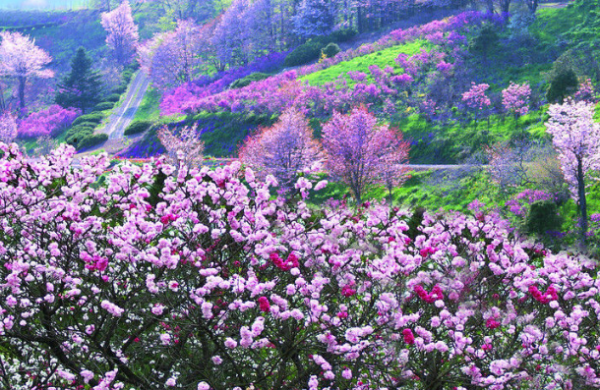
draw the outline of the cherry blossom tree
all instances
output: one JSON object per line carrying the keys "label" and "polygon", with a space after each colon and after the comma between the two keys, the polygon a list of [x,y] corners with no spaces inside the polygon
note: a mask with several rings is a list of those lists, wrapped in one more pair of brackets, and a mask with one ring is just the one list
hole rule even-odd
{"label": "cherry blossom tree", "polygon": [[203,61],[201,56],[206,40],[201,31],[191,20],[185,21],[179,20],[174,31],[158,34],[140,46],[139,51],[139,61],[143,70],[149,75],[157,86],[165,88],[175,86],[192,80],[194,72]]}
{"label": "cherry blossom tree", "polygon": [[35,45],[35,41],[24,35],[18,32],[0,32],[0,76],[8,76],[16,79],[18,83],[18,93],[21,110],[26,107],[25,98],[25,88],[28,79],[33,77],[42,78],[50,78],[54,76],[54,72],[48,69],[44,69],[52,60],[51,56],[42,49]]}
{"label": "cherry blossom tree", "polygon": [[385,126],[376,126],[377,119],[364,105],[353,109],[349,115],[344,115],[338,112],[334,112],[332,119],[323,126],[323,143],[328,156],[327,167],[332,176],[342,180],[349,186],[353,196],[359,205],[362,201],[365,189],[371,184],[378,182],[391,182],[401,176],[405,171],[405,164],[407,160],[407,150],[408,146],[403,140],[401,135]]}
{"label": "cherry blossom tree", "polygon": [[243,65],[247,63],[250,57],[251,51],[251,32],[247,25],[247,12],[251,6],[249,0],[233,0],[231,4],[224,13],[219,23],[216,27],[212,39],[218,57],[222,63],[233,65]]}
{"label": "cherry blossom tree", "polygon": [[101,23],[107,33],[106,43],[111,50],[113,59],[118,65],[125,66],[131,62],[135,55],[139,37],[138,34],[138,28],[134,22],[130,5],[128,1],[125,1],[113,11],[101,14]]}
{"label": "cherry blossom tree", "polygon": [[580,101],[596,102],[595,90],[592,83],[590,78],[586,78],[580,83],[579,88],[577,92],[575,93],[574,98],[575,100]]}
{"label": "cherry blossom tree", "polygon": [[270,174],[274,176],[283,188],[289,189],[295,182],[297,173],[308,170],[313,171],[319,167],[324,159],[324,155],[321,144],[313,138],[313,131],[309,124],[307,119],[301,112],[294,108],[290,108],[284,112],[274,126],[260,130],[246,140],[239,153],[239,160],[257,169],[264,175]]}
{"label": "cherry blossom tree", "polygon": [[178,134],[171,130],[165,126],[158,131],[158,137],[161,143],[167,151],[167,159],[171,164],[179,169],[183,166],[189,169],[200,166],[203,158],[204,142],[200,140],[197,130],[197,126],[187,126],[181,129]]}
{"label": "cherry blossom tree", "polygon": [[9,112],[0,113],[0,142],[9,143],[13,141],[18,135],[16,118]]}
{"label": "cherry blossom tree", "polygon": [[503,90],[502,93],[503,100],[502,101],[504,107],[507,112],[511,112],[517,118],[528,113],[529,109],[529,101],[531,93],[531,89],[528,83],[525,83],[521,85],[516,84],[511,81],[509,87]]}
{"label": "cherry blossom tree", "polygon": [[586,237],[588,223],[587,218],[586,183],[586,177],[591,171],[600,168],[600,125],[594,121],[595,105],[584,101],[576,102],[569,99],[563,104],[557,104],[551,105],[548,111],[549,119],[546,125],[547,132],[553,136],[553,144],[559,154],[559,158],[566,180],[571,186],[571,192],[577,196],[579,206],[581,222],[581,240],[583,245]]}

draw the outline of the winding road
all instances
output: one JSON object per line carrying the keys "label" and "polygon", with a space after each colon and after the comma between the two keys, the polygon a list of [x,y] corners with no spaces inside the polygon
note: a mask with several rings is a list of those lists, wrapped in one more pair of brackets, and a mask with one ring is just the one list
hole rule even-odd
{"label": "winding road", "polygon": [[144,95],[149,85],[149,80],[143,72],[139,71],[135,76],[132,82],[122,105],[115,109],[103,131],[110,137],[103,147],[109,153],[122,149],[123,145],[124,131],[134,118],[135,114],[141,103]]}

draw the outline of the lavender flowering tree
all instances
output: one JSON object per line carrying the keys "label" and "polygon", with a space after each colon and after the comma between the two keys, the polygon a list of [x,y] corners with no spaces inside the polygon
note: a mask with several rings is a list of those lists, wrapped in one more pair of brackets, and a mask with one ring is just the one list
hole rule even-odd
{"label": "lavender flowering tree", "polygon": [[0,142],[9,143],[13,141],[18,135],[16,118],[8,111],[0,114]]}
{"label": "lavender flowering tree", "polygon": [[239,160],[257,169],[264,175],[272,175],[276,178],[283,188],[289,188],[295,184],[297,173],[307,170],[314,170],[319,168],[324,159],[324,155],[321,144],[313,138],[313,131],[304,115],[296,109],[290,108],[284,112],[274,126],[260,130],[246,140],[239,153]]}
{"label": "lavender flowering tree", "polygon": [[402,139],[401,135],[385,126],[376,126],[377,119],[364,105],[352,110],[348,116],[335,112],[332,119],[323,127],[323,143],[328,156],[327,167],[331,174],[348,184],[357,203],[361,203],[365,189],[371,184],[378,182],[390,182],[402,175],[405,170],[404,164],[407,160],[407,145]]}

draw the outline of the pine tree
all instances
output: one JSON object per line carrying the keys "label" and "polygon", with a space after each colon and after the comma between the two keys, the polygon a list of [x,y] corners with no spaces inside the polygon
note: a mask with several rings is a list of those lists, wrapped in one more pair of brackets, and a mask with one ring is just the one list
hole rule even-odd
{"label": "pine tree", "polygon": [[59,86],[57,94],[55,98],[56,103],[66,108],[70,107],[79,108],[84,112],[97,104],[99,100],[101,82],[99,80],[99,76],[96,72],[92,70],[92,60],[88,57],[84,48],[80,47],[77,51],[71,62],[71,71],[62,82]]}

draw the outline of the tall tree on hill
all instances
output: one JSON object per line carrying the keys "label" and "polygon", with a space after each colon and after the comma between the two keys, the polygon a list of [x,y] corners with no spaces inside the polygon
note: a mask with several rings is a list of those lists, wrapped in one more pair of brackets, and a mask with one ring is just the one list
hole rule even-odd
{"label": "tall tree on hill", "polygon": [[107,44],[111,50],[112,57],[117,64],[121,66],[125,66],[131,62],[135,55],[139,37],[138,33],[138,29],[133,20],[131,8],[128,1],[124,1],[121,5],[111,12],[103,13],[101,17],[101,22],[108,35],[106,39]]}
{"label": "tall tree on hill", "polygon": [[20,106],[21,110],[25,108],[25,88],[28,79],[33,77],[44,78],[50,78],[54,76],[54,72],[48,69],[44,69],[53,59],[47,52],[35,45],[35,41],[17,32],[0,32],[0,76],[7,76],[16,79],[18,83],[18,93]]}
{"label": "tall tree on hill", "polygon": [[95,105],[99,102],[100,88],[101,85],[98,73],[92,70],[92,60],[88,57],[84,48],[80,47],[77,51],[71,62],[71,71],[62,81],[58,87],[58,92],[55,98],[55,102],[65,108],[73,107],[81,109],[84,112]]}
{"label": "tall tree on hill", "polygon": [[297,13],[293,20],[296,34],[302,38],[307,39],[313,36],[324,35],[328,34],[332,30],[335,20],[335,16],[332,4],[326,0],[302,0],[298,6]]}
{"label": "tall tree on hill", "polygon": [[243,65],[247,63],[249,59],[251,50],[250,39],[251,33],[247,27],[247,14],[250,4],[248,0],[233,0],[230,6],[223,15],[219,23],[215,29],[212,41],[215,46],[217,56],[222,63],[233,65]]}

